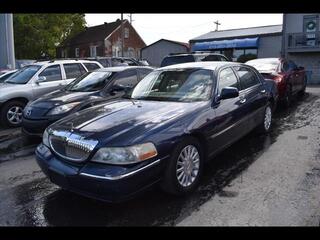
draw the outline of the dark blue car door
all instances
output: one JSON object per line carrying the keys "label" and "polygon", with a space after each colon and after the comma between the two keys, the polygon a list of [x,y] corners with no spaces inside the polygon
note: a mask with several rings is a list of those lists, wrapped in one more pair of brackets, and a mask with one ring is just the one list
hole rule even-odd
{"label": "dark blue car door", "polygon": [[[211,155],[226,147],[238,139],[242,131],[239,127],[239,125],[245,116],[243,109],[242,111],[243,105],[241,102],[241,98],[239,96],[234,98],[219,100],[214,100],[213,107],[215,112],[215,116],[211,123],[210,135],[209,142],[210,151],[209,155]],[[227,67],[220,70],[217,77],[218,80],[216,96],[220,96],[219,95],[223,87],[237,87],[240,91],[240,86],[236,75],[234,71],[231,67]]]}
{"label": "dark blue car door", "polygon": [[255,71],[249,67],[243,66],[233,67],[238,76],[240,83],[240,101],[242,105],[242,111],[245,116],[245,119],[243,119],[241,126],[243,129],[243,134],[250,132],[254,128],[261,123],[264,115],[264,109],[266,105],[267,101],[267,95],[266,90],[264,86],[261,82],[259,77]]}

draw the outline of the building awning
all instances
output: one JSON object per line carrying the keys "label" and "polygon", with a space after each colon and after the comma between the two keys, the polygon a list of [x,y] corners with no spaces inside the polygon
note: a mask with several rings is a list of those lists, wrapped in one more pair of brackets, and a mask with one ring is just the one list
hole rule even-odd
{"label": "building awning", "polygon": [[215,49],[237,48],[247,48],[258,47],[258,43],[259,37],[255,37],[255,38],[236,39],[228,40],[221,40],[206,42],[198,42],[194,43],[192,47],[192,51],[208,50]]}

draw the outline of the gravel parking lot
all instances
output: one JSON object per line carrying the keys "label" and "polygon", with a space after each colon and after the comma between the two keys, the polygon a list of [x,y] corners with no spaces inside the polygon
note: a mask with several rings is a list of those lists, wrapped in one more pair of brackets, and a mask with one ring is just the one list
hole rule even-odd
{"label": "gravel parking lot", "polygon": [[136,199],[120,204],[109,204],[85,198],[65,191],[50,183],[40,170],[35,161],[33,152],[39,140],[30,141],[21,135],[20,129],[0,130],[0,226],[57,226],[84,225],[107,226],[171,225],[186,226],[228,226],[232,225],[251,226],[272,226],[276,225],[305,226],[318,226],[320,218],[320,150],[319,146],[320,130],[320,87],[309,87],[304,98],[294,103],[292,107],[286,110],[282,108],[276,113],[272,130],[269,135],[258,135],[252,133],[237,142],[228,149],[217,156],[210,164],[206,166],[205,173],[198,190],[189,196],[181,198],[173,197],[165,194],[154,188]]}

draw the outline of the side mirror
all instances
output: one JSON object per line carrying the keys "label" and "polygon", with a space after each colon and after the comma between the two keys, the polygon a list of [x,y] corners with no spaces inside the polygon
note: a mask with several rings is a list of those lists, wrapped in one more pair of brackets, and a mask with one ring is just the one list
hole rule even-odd
{"label": "side mirror", "polygon": [[231,87],[226,87],[222,89],[219,97],[219,100],[234,98],[239,96],[239,92],[237,88]]}
{"label": "side mirror", "polygon": [[36,83],[40,83],[46,81],[46,77],[44,76],[40,76],[36,81]]}

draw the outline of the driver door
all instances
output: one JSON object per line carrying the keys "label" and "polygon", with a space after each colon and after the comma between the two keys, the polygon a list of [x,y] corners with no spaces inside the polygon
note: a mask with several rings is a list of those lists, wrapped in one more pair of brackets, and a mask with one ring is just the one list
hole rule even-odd
{"label": "driver door", "polygon": [[[223,99],[219,100],[214,103],[215,115],[213,122],[211,122],[210,137],[209,145],[211,149],[215,149],[213,153],[219,151],[233,142],[241,136],[242,130],[239,125],[244,117],[244,115],[241,110],[242,109],[241,96],[236,97],[228,99]],[[240,87],[238,79],[235,73],[231,67],[228,67],[221,70],[218,75],[218,97],[220,94],[222,89],[226,87],[236,87],[240,92]]]}

